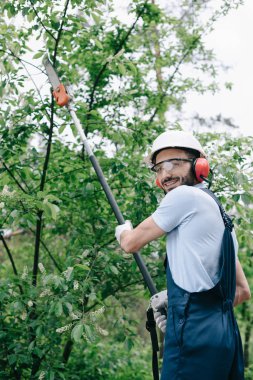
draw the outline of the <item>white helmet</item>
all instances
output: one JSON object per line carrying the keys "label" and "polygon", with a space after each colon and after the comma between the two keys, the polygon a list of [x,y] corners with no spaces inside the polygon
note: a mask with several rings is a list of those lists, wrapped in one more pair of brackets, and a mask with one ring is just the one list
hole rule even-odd
{"label": "white helmet", "polygon": [[157,137],[153,143],[150,154],[145,158],[145,162],[150,165],[152,165],[152,160],[155,153],[163,149],[168,148],[186,148],[195,150],[199,152],[201,157],[206,158],[206,155],[201,145],[197,139],[190,133],[182,131],[166,131]]}

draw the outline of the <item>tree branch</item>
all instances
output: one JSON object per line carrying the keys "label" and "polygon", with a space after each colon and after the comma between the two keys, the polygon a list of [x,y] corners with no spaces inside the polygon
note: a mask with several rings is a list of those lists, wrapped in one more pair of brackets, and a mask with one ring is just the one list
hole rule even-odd
{"label": "tree branch", "polygon": [[18,276],[18,274],[14,261],[13,257],[7,244],[1,232],[0,235],[0,239],[1,239],[5,249],[7,253],[13,269],[14,274],[17,276]]}
{"label": "tree branch", "polygon": [[30,2],[32,6],[33,10],[35,14],[38,19],[38,20],[46,32],[56,41],[56,39],[52,33],[47,29],[39,15],[32,1],[33,0],[30,0]]}
{"label": "tree branch", "polygon": [[[0,239],[1,239],[8,256],[12,266],[14,274],[17,276],[18,276],[18,272],[16,268],[16,267],[13,257],[7,244],[1,232],[0,235]],[[24,294],[23,290],[20,284],[18,284],[19,289],[21,294]]]}
{"label": "tree branch", "polygon": [[67,11],[69,3],[70,0],[66,0],[65,6],[64,7],[63,14],[61,18],[61,23],[58,31],[57,38],[55,40],[55,47],[53,57],[53,66],[55,66],[58,49],[58,47],[60,40],[63,29],[64,24]]}
{"label": "tree branch", "polygon": [[62,272],[62,269],[56,261],[52,254],[51,253],[42,239],[40,239],[40,242],[46,251],[53,262],[55,266],[60,273]]}
{"label": "tree branch", "polygon": [[[150,123],[152,123],[162,104],[165,97],[166,97],[167,93],[167,91],[175,76],[177,72],[178,72],[181,65],[190,53],[191,53],[192,49],[192,45],[189,46],[189,47],[183,55],[176,66],[174,71],[169,78],[166,85],[166,88],[162,94],[159,101],[158,105],[152,115],[149,120]],[[199,37],[194,40],[194,43],[201,38]]]}
{"label": "tree branch", "polygon": [[26,194],[27,194],[27,192],[15,177],[12,173],[8,167],[5,163],[5,162],[2,161],[2,163],[5,169],[8,173],[10,176],[21,190]]}
{"label": "tree branch", "polygon": [[[89,113],[92,109],[94,101],[95,92],[102,75],[104,72],[109,63],[110,62],[106,62],[102,67],[97,75],[95,79],[91,93],[90,98],[87,116],[89,120],[90,115]],[[143,6],[137,15],[137,18],[129,29],[126,35],[122,40],[119,45],[117,49],[115,51],[113,56],[114,56],[121,50],[123,46],[126,42],[136,25],[136,24],[140,18],[143,13],[145,9],[145,5],[146,5],[148,1],[146,0]],[[86,133],[87,135],[87,130]]]}
{"label": "tree branch", "polygon": [[[44,189],[49,162],[51,150],[53,132],[54,122],[54,100],[53,95],[51,95],[50,118],[50,126],[48,140],[47,148],[42,174],[40,185],[40,191],[43,191]],[[41,236],[42,222],[42,218],[43,212],[39,210],[38,217],[36,227],[35,248],[34,257],[33,274],[33,278],[32,282],[33,286],[36,286],[37,280],[38,269],[39,255],[39,251]],[[53,56],[53,65],[55,65],[58,48],[62,32],[65,19],[68,6],[70,0],[66,0],[61,23],[58,32],[57,37],[55,40],[55,46]]]}
{"label": "tree branch", "polygon": [[22,59],[19,57],[13,52],[11,50],[9,51],[2,49],[0,49],[0,51],[12,56],[22,63],[28,64],[29,65],[35,68],[39,71],[44,74],[46,74],[46,72],[40,68],[33,64],[23,59]]}

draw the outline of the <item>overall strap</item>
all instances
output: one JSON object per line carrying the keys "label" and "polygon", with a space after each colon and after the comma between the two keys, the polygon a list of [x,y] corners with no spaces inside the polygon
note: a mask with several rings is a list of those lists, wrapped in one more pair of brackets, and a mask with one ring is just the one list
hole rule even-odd
{"label": "overall strap", "polygon": [[236,274],[235,255],[234,242],[231,233],[234,227],[231,219],[226,213],[223,207],[220,202],[217,198],[213,193],[213,192],[208,189],[203,189],[202,187],[201,191],[202,190],[211,196],[215,201],[219,207],[220,212],[225,226],[225,229],[222,241],[221,249],[222,269],[221,267],[222,273],[221,279],[220,281],[222,289],[223,296],[225,300],[232,304],[235,295],[236,281]]}
{"label": "overall strap", "polygon": [[212,191],[206,188],[201,188],[201,190],[205,192],[211,196],[215,201],[219,207],[220,211],[225,227],[226,227],[232,232],[233,227],[234,227],[233,223],[231,219],[226,213],[222,205],[218,199]]}

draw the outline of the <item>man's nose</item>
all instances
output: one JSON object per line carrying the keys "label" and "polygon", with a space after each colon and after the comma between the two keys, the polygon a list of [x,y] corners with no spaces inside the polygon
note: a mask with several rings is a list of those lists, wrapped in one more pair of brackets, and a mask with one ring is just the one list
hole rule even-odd
{"label": "man's nose", "polygon": [[173,168],[169,168],[165,166],[160,169],[160,174],[161,176],[165,176],[166,174],[166,176],[173,171]]}

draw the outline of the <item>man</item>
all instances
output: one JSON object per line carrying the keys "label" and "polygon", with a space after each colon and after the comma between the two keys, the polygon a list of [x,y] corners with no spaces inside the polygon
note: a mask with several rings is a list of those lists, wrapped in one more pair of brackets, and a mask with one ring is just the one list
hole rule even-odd
{"label": "man", "polygon": [[[242,349],[240,335],[233,311],[233,301],[234,306],[250,298],[250,290],[237,256],[238,247],[232,223],[211,192],[204,187],[203,180],[208,175],[209,167],[203,148],[193,135],[180,131],[169,131],[160,135],[154,142],[151,153],[148,157],[151,168],[156,174],[156,183],[167,193],[156,211],[133,230],[129,223],[116,227],[116,236],[125,253],[136,252],[148,243],[166,234],[167,265],[166,271],[168,294],[168,304],[166,330],[161,380],[244,380]],[[161,324],[164,318],[157,319]]]}

